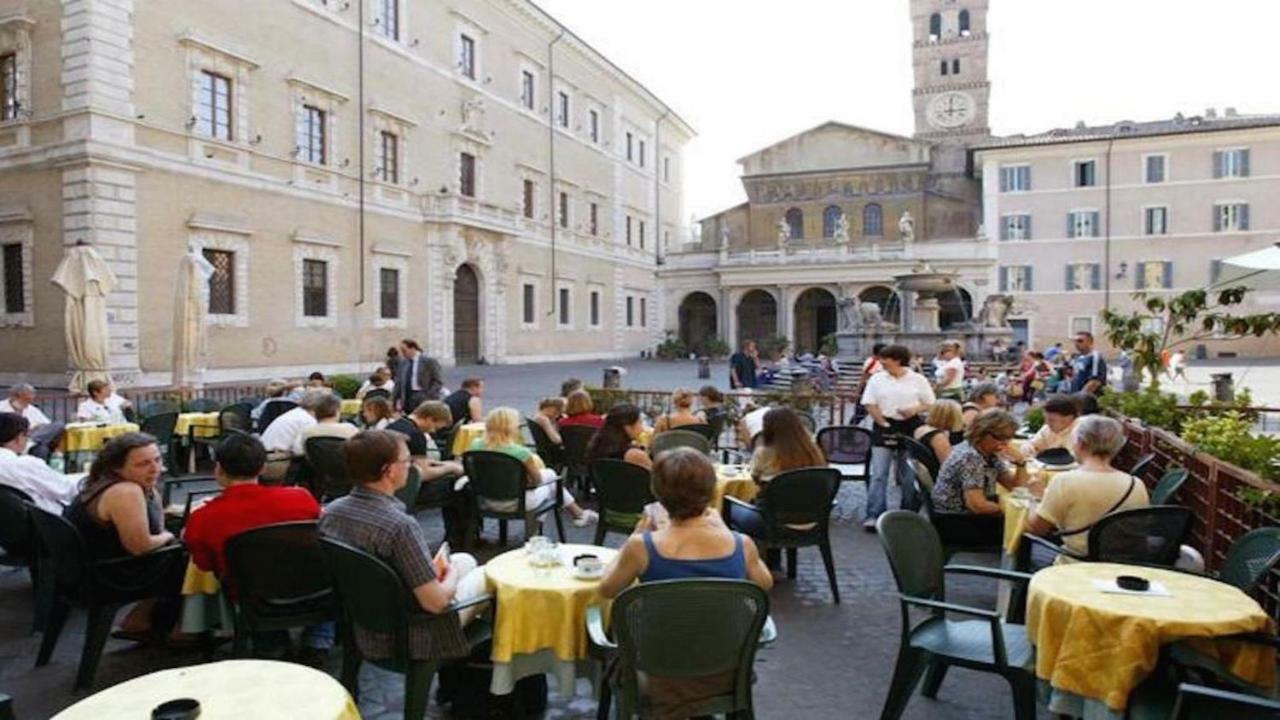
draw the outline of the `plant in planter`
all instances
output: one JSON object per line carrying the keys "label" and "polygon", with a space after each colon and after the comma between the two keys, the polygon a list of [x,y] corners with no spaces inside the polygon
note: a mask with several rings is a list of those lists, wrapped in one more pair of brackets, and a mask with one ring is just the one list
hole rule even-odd
{"label": "plant in planter", "polygon": [[835,357],[839,351],[836,334],[832,333],[825,336],[822,340],[818,350],[819,354],[829,357]]}
{"label": "plant in planter", "polygon": [[715,359],[719,359],[728,356],[731,351],[730,346],[721,338],[715,336],[704,341],[698,350],[699,354]]}
{"label": "plant in planter", "polygon": [[776,335],[761,340],[758,344],[758,348],[762,356],[771,360],[775,360],[781,357],[785,352],[790,344],[788,339],[782,335]]}
{"label": "plant in planter", "polygon": [[1201,451],[1269,480],[1280,479],[1280,471],[1274,463],[1280,456],[1280,439],[1254,433],[1252,421],[1233,411],[1225,413],[1189,419],[1185,422],[1181,435],[1183,439]]}
{"label": "plant in planter", "polygon": [[665,339],[656,349],[656,354],[659,359],[670,360],[687,357],[689,353],[688,349],[682,341],[671,331],[667,331]]}
{"label": "plant in planter", "polygon": [[1148,388],[1135,392],[1106,392],[1098,400],[1102,409],[1127,417],[1139,420],[1147,425],[1177,432],[1183,419],[1177,408],[1177,398],[1173,394],[1165,393],[1153,388]]}
{"label": "plant in planter", "polygon": [[342,374],[330,375],[329,382],[331,387],[342,399],[353,399],[362,382],[352,375]]}

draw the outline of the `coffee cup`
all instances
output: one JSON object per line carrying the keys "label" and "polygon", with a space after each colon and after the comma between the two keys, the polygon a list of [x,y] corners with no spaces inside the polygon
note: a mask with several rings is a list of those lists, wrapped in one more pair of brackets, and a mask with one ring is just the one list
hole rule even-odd
{"label": "coffee cup", "polygon": [[574,559],[574,567],[581,573],[585,575],[598,575],[603,571],[604,565],[603,561],[598,556],[591,554],[578,555]]}

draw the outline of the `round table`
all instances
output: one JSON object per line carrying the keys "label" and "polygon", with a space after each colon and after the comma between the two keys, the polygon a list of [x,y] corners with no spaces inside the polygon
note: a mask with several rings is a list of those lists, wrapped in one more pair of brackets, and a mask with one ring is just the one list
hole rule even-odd
{"label": "round table", "polygon": [[746,466],[716,464],[716,474],[717,478],[715,492],[711,507],[718,512],[722,510],[725,496],[730,496],[751,503],[759,493],[759,486],[747,471]]}
{"label": "round table", "polygon": [[359,414],[362,408],[363,401],[359,399],[344,399],[340,401],[340,415],[343,417],[353,417]]}
{"label": "round table", "polygon": [[475,440],[483,438],[485,434],[485,424],[482,422],[470,422],[459,426],[455,432],[452,445],[451,451],[454,456],[459,456],[469,450]]}
{"label": "round table", "polygon": [[572,696],[578,663],[587,661],[586,607],[603,602],[598,593],[599,580],[584,581],[573,577],[571,563],[574,556],[586,553],[598,555],[607,566],[616,554],[616,550],[591,545],[563,544],[559,546],[563,565],[551,568],[535,568],[529,562],[529,555],[522,549],[509,551],[490,560],[484,567],[489,592],[494,594],[497,602],[492,655],[494,670],[490,690],[495,694],[509,694],[520,678],[553,671],[559,680],[559,693]]}
{"label": "round table", "polygon": [[166,701],[182,698],[195,698],[201,705],[200,720],[240,720],[244,718],[263,718],[309,720],[360,720],[360,715],[355,703],[340,683],[325,673],[294,663],[253,660],[230,660],[157,672],[136,678],[104,690],[79,702],[55,716],[55,720],[134,720],[150,716],[151,709]]}
{"label": "round table", "polygon": [[217,437],[220,432],[220,412],[211,412],[203,413],[193,412],[179,414],[175,423],[174,434],[185,441],[194,427],[196,437]]}
{"label": "round table", "polygon": [[64,446],[69,471],[90,465],[96,455],[110,439],[124,434],[139,431],[139,425],[129,422],[110,424],[87,422],[68,423],[65,427]]}
{"label": "round table", "polygon": [[[1154,669],[1161,645],[1184,639],[1198,639],[1196,648],[1214,654],[1227,668],[1247,682],[1270,688],[1275,680],[1275,652],[1273,648],[1209,639],[1230,634],[1272,630],[1271,620],[1258,603],[1233,586],[1203,577],[1161,569],[1106,563],[1076,563],[1050,567],[1036,573],[1030,581],[1027,610],[1027,635],[1036,649],[1036,676],[1055,690],[1103,703],[1111,711],[1124,712],[1131,691]],[[1163,597],[1105,592],[1094,583],[1112,581],[1119,575],[1137,575],[1164,586],[1170,595]]]}
{"label": "round table", "polygon": [[[1038,504],[1039,498],[1018,498],[1002,485],[996,484],[998,500],[1004,519],[1003,546],[1005,554],[1011,557],[1016,555],[1021,542],[1025,521]],[[1069,470],[1050,470],[1036,460],[1029,460],[1028,465],[1028,473],[1038,478],[1045,489],[1059,475]]]}

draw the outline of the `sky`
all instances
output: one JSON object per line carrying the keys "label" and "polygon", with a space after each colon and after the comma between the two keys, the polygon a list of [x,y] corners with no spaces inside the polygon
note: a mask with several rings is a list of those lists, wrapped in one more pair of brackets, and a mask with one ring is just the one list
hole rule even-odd
{"label": "sky", "polygon": [[[736,159],[830,119],[904,135],[913,133],[911,31],[907,0],[535,0],[539,5],[656,94],[699,133],[684,151],[686,215],[702,217],[744,201]],[[1275,29],[1280,26],[1280,0],[990,0],[992,109],[990,123],[994,134],[1034,133],[1077,124],[1151,120],[1232,107],[1243,113],[1280,113],[1280,84],[1275,77]]]}

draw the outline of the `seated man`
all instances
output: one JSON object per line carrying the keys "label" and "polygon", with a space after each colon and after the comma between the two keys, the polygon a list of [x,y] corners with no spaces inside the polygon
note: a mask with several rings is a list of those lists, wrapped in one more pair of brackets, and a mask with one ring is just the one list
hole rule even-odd
{"label": "seated man", "polygon": [[308,390],[298,401],[298,406],[275,419],[262,434],[262,442],[268,454],[268,464],[263,473],[264,479],[276,481],[283,479],[287,473],[301,434],[306,428],[316,424],[316,409],[324,399],[332,395],[326,390]]}
{"label": "seated man", "polygon": [[1073,432],[1078,423],[1079,407],[1075,399],[1069,395],[1055,394],[1047,399],[1043,405],[1044,423],[1031,439],[1022,443],[1018,449],[1023,458],[1032,458],[1047,450],[1060,448],[1070,450],[1073,446]]}
{"label": "seated man", "polygon": [[30,496],[35,506],[60,516],[77,494],[78,486],[77,479],[55,471],[38,458],[25,454],[28,443],[29,421],[21,415],[9,412],[0,412],[0,485],[15,488]]}
{"label": "seated man", "polygon": [[423,482],[418,497],[418,502],[444,504],[442,509],[447,541],[461,546],[469,514],[469,506],[463,503],[451,502],[455,495],[454,482],[465,473],[461,464],[455,461],[441,461],[428,455],[437,449],[432,435],[452,425],[452,413],[443,401],[432,400],[421,403],[409,414],[387,425],[386,429],[400,433],[405,436],[410,454]]}
{"label": "seated man", "polygon": [[27,453],[46,461],[60,441],[65,430],[64,424],[60,422],[52,422],[34,403],[37,393],[32,385],[20,383],[10,387],[8,399],[0,401],[0,412],[18,413],[29,421]]}
{"label": "seated man", "polygon": [[466,378],[462,383],[460,388],[445,398],[444,402],[449,408],[454,418],[464,418],[464,422],[482,422],[484,418],[483,406],[484,382],[481,378]]}
{"label": "seated man", "polygon": [[[320,515],[320,506],[309,492],[300,487],[273,487],[259,485],[258,478],[266,462],[266,452],[261,442],[252,436],[232,434],[216,446],[214,476],[223,492],[191,513],[184,530],[183,538],[193,561],[200,569],[213,572],[223,578],[227,573],[225,546],[230,538],[251,529],[282,522],[317,520]],[[302,660],[306,665],[320,666],[333,644],[334,630],[333,622],[305,628],[302,634]],[[267,638],[255,638],[255,645],[260,647]]]}
{"label": "seated man", "polygon": [[355,425],[341,421],[341,400],[338,396],[331,393],[325,393],[316,400],[312,409],[316,422],[303,428],[294,443],[293,452],[294,456],[305,456],[306,440],[315,437],[334,437],[344,440],[348,439],[359,430]]}
{"label": "seated man", "polygon": [[[435,659],[465,656],[469,650],[464,637],[457,627],[434,621],[429,615],[447,612],[453,601],[464,602],[484,593],[485,575],[471,555],[455,554],[448,558],[438,554],[433,557],[421,527],[393,494],[405,486],[411,457],[403,435],[387,430],[365,430],[346,442],[344,451],[349,472],[356,485],[349,495],[330,503],[320,523],[322,534],[361,549],[389,563],[411,591],[424,614],[412,616],[408,630],[409,650],[413,659]],[[391,636],[366,630],[357,625],[354,634],[361,653],[368,658],[392,657]],[[465,625],[474,614],[464,611],[459,617]]]}

